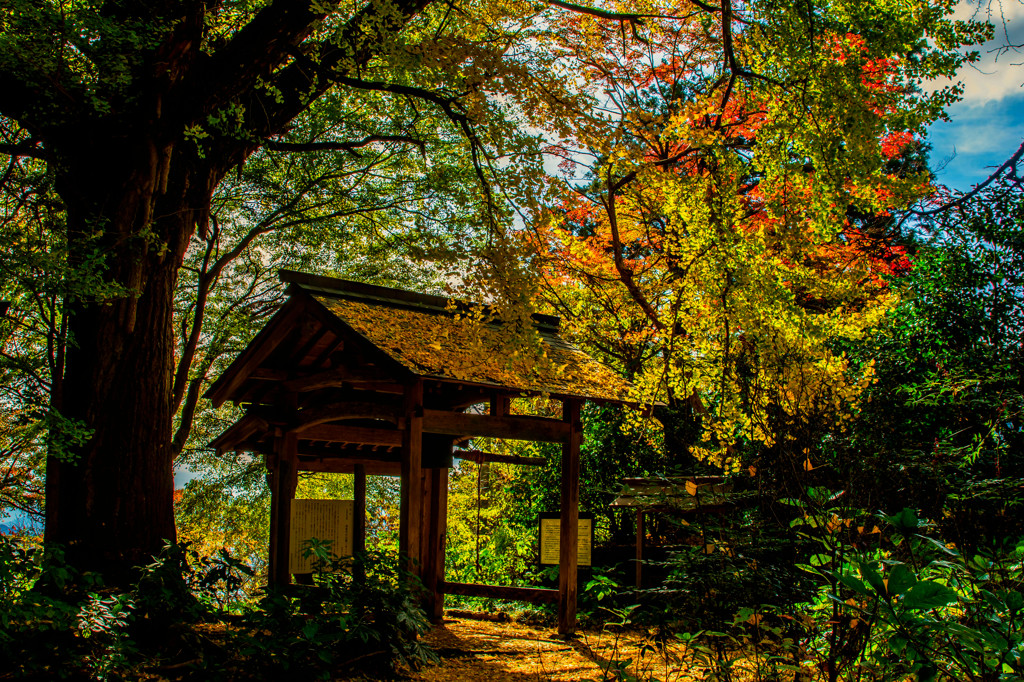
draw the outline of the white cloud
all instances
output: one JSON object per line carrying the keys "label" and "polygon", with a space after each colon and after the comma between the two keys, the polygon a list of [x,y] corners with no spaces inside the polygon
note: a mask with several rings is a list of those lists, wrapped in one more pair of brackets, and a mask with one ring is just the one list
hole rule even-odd
{"label": "white cloud", "polygon": [[1000,100],[992,100],[982,104],[958,103],[948,110],[952,121],[933,124],[929,130],[928,139],[933,146],[932,161],[940,182],[961,189],[966,189],[987,177],[993,169],[1004,161],[1018,148],[1024,136],[1024,93]]}
{"label": "white cloud", "polygon": [[954,13],[954,19],[988,20],[995,28],[995,38],[987,44],[972,48],[980,53],[980,61],[963,67],[955,80],[939,79],[933,85],[940,87],[959,81],[964,85],[963,102],[970,106],[978,106],[1024,93],[1024,48],[1015,48],[1011,46],[1024,44],[1024,0],[961,0]]}

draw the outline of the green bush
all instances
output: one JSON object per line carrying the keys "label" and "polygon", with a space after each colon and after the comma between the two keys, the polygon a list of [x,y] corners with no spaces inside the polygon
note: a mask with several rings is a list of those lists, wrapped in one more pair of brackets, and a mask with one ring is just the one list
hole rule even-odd
{"label": "green bush", "polygon": [[365,674],[393,674],[399,666],[415,668],[437,657],[417,638],[429,629],[429,623],[417,600],[419,586],[391,555],[379,552],[366,552],[351,558],[335,558],[330,555],[329,544],[313,540],[307,550],[321,564],[313,586],[298,585],[282,591],[270,590],[254,610],[247,614],[235,633],[242,654],[241,671],[273,678],[281,676],[327,679],[340,672],[359,672]]}
{"label": "green bush", "polygon": [[858,511],[793,500],[805,513],[793,521],[818,550],[802,568],[819,583],[813,599],[799,606],[804,613],[806,665],[817,669],[824,679],[891,680],[895,679],[992,681],[1024,680],[1024,540],[1004,541],[966,556],[930,533],[931,526],[909,508],[891,516],[871,516]]}
{"label": "green bush", "polygon": [[222,551],[213,557],[202,557],[187,544],[168,544],[152,563],[139,569],[139,579],[129,592],[106,589],[98,575],[80,574],[65,564],[61,550],[0,535],[0,678],[118,680],[139,678],[143,672],[188,679],[274,679],[290,675],[300,679],[328,679],[343,672],[390,674],[401,666],[416,667],[434,656],[417,638],[429,628],[411,577],[383,554],[367,553],[350,560],[331,559],[327,545],[315,542],[310,550],[319,557],[323,569],[314,585],[267,591],[256,605],[243,602],[241,589],[251,571]]}
{"label": "green bush", "polygon": [[101,579],[91,574],[81,575],[65,564],[63,553],[59,548],[42,546],[26,538],[0,535],[0,674],[17,678],[44,679],[85,678],[103,680],[115,676],[115,671],[124,664],[135,648],[124,628],[133,605],[130,596],[113,594],[104,590]]}

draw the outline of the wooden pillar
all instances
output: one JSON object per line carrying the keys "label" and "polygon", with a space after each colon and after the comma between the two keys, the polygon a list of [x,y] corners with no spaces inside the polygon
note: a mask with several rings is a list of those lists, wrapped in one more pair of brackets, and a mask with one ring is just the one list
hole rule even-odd
{"label": "wooden pillar", "polygon": [[419,558],[419,574],[423,584],[422,605],[424,611],[429,617],[433,609],[433,593],[436,586],[436,576],[433,570],[433,548],[432,539],[436,534],[433,527],[436,520],[433,499],[434,495],[433,486],[433,469],[422,469],[421,492],[423,500],[423,513],[421,523],[421,544]]}
{"label": "wooden pillar", "polygon": [[510,397],[506,395],[502,395],[494,394],[490,400],[490,414],[493,416],[508,416],[510,413]]}
{"label": "wooden pillar", "polygon": [[421,556],[423,513],[423,488],[422,467],[423,385],[421,380],[417,380],[406,387],[404,399],[404,424],[401,455],[401,485],[399,550],[409,561],[408,569],[415,575],[420,576],[419,560]]}
{"label": "wooden pillar", "polygon": [[271,493],[277,495],[275,539],[274,545],[272,585],[277,586],[287,585],[292,581],[289,569],[289,559],[291,532],[291,511],[297,485],[298,469],[297,442],[299,437],[294,433],[286,433],[274,439],[277,458],[277,469],[274,476],[275,486]]}
{"label": "wooden pillar", "polygon": [[642,567],[644,543],[644,512],[642,507],[638,507],[636,511],[636,558],[635,579],[636,589],[642,589]]}
{"label": "wooden pillar", "polygon": [[448,472],[447,466],[425,470],[427,498],[429,499],[429,509],[424,515],[428,521],[425,527],[422,561],[423,581],[426,593],[424,597],[425,612],[432,622],[438,622],[443,618],[444,596],[444,576],[447,512]]}
{"label": "wooden pillar", "polygon": [[268,470],[266,479],[270,494],[270,518],[269,541],[267,560],[267,586],[275,585],[277,547],[278,543],[278,518],[279,514],[278,507],[279,500],[277,488],[277,482],[279,475],[276,455],[266,457]]}
{"label": "wooden pillar", "polygon": [[449,478],[449,468],[442,467],[437,470],[437,479],[434,487],[437,494],[437,521],[435,525],[438,535],[434,544],[436,551],[434,559],[434,571],[437,578],[434,597],[433,610],[431,614],[433,622],[440,622],[443,617],[445,592],[444,587],[446,555],[447,521]]}
{"label": "wooden pillar", "polygon": [[361,464],[354,465],[353,486],[354,507],[353,520],[353,553],[355,554],[366,551],[366,479],[365,466]]}
{"label": "wooden pillar", "polygon": [[420,535],[421,541],[420,552],[417,558],[420,568],[420,577],[429,593],[431,574],[430,568],[431,546],[431,537],[434,518],[432,482],[432,469],[422,468],[420,488],[423,502],[423,507],[420,528]]}
{"label": "wooden pillar", "polygon": [[578,521],[579,483],[579,461],[582,432],[580,416],[581,404],[578,399],[566,398],[563,402],[563,420],[569,424],[570,432],[567,442],[563,445],[561,473],[560,545],[558,631],[560,635],[570,635],[575,632],[577,600]]}

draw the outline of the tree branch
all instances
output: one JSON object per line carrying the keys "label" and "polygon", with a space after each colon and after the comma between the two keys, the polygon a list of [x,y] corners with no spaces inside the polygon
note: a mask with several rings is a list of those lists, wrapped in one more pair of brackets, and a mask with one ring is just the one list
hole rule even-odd
{"label": "tree branch", "polygon": [[[320,56],[318,61],[312,60],[297,48],[300,41],[292,40],[280,50],[295,59],[275,74],[266,95],[256,93],[252,106],[246,107],[247,125],[258,137],[266,138],[280,132],[288,122],[308,108],[311,102],[323,95],[336,81],[327,76],[343,63],[351,73],[366,64],[390,36],[400,31],[408,21],[430,4],[434,0],[395,0],[391,3],[370,2],[349,19],[336,42],[325,42],[309,46]],[[303,59],[295,58],[301,54]]]}
{"label": "tree branch", "polygon": [[935,215],[946,211],[952,208],[961,206],[999,178],[1005,172],[1009,171],[1010,177],[1020,183],[1016,170],[1018,164],[1024,156],[1024,143],[1023,141],[1016,151],[987,178],[967,192],[954,199],[935,208],[923,211],[911,211],[911,213],[921,217]]}
{"label": "tree branch", "polygon": [[402,142],[416,146],[422,154],[426,152],[426,142],[413,137],[404,135],[371,135],[359,141],[349,142],[317,142],[297,143],[269,140],[264,143],[264,147],[274,151],[291,152],[346,151],[354,156],[361,157],[355,150],[376,142]]}
{"label": "tree branch", "polygon": [[[614,265],[622,282],[635,302],[639,305],[653,325],[660,331],[665,328],[656,311],[636,283],[631,269],[626,266],[624,262],[622,244],[618,227],[617,212],[615,204],[616,194],[610,175],[611,170],[609,166],[607,182],[609,190],[606,198],[602,199],[608,217],[612,240],[613,257]],[[615,188],[620,186],[621,181],[614,184]]]}
{"label": "tree branch", "polygon": [[166,101],[183,103],[183,108],[176,118],[182,123],[191,123],[231,103],[236,102],[254,89],[259,79],[269,79],[274,70],[286,62],[291,51],[311,34],[316,24],[327,17],[323,10],[333,8],[341,0],[331,0],[315,4],[321,11],[313,12],[310,3],[299,3],[292,0],[275,0],[265,7],[223,46],[207,59],[197,62],[178,86],[173,89]]}
{"label": "tree branch", "polygon": [[624,13],[611,11],[589,6],[580,5],[559,0],[548,0],[546,4],[577,13],[597,17],[595,18],[626,22],[641,22],[645,18],[651,18],[657,15],[648,15],[633,13]]}
{"label": "tree branch", "polygon": [[[547,0],[547,4],[556,7],[577,13],[583,14],[609,20],[634,23],[642,23],[645,18],[672,18],[668,15],[639,13],[628,13],[616,12],[590,6],[556,0]],[[717,12],[722,11],[719,7],[706,3],[701,0],[691,0],[691,4],[707,12]]]}
{"label": "tree branch", "polygon": [[10,144],[0,143],[0,154],[4,154],[14,157],[26,157],[44,160],[48,160],[49,156],[45,149],[35,146],[34,143],[24,144]]}

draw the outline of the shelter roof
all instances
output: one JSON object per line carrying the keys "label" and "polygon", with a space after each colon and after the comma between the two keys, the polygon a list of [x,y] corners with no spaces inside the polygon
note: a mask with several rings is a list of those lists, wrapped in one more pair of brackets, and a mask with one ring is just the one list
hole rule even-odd
{"label": "shelter roof", "polygon": [[[300,324],[303,316],[326,318],[332,327],[357,336],[385,356],[377,366],[387,365],[410,378],[415,377],[513,392],[573,397],[612,402],[630,402],[631,385],[613,371],[558,336],[559,317],[535,314],[523,320],[501,321],[490,308],[436,296],[283,270],[279,276],[290,285],[290,303],[301,298],[309,311],[292,316],[280,315],[266,327]],[[239,390],[246,379],[236,374],[256,371],[260,363],[245,354],[262,342],[258,336],[211,388],[209,393],[216,403],[246,395]],[[284,363],[310,370],[318,369],[292,352]],[[268,339],[275,335],[265,328],[261,335]]]}
{"label": "shelter roof", "polygon": [[640,507],[646,509],[663,509],[690,510],[703,506],[724,502],[732,491],[732,485],[720,476],[673,476],[671,477],[639,478],[627,478],[622,480],[623,488],[618,497],[609,504],[613,507]]}

